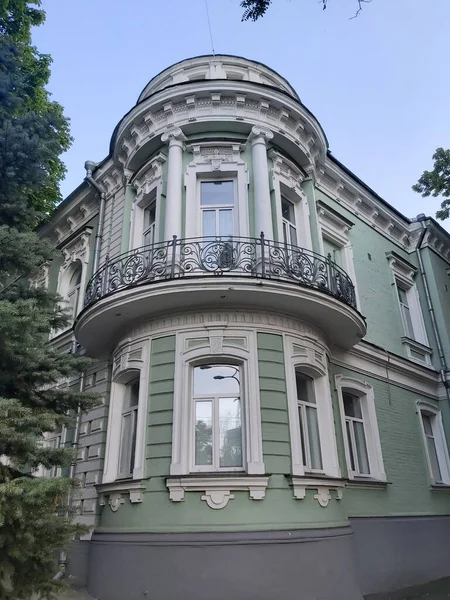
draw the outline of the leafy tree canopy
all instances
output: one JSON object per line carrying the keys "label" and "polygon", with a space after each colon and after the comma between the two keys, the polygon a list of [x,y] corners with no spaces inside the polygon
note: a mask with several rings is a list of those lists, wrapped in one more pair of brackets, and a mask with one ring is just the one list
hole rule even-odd
{"label": "leafy tree canopy", "polygon": [[[241,6],[244,10],[242,18],[243,21],[251,20],[252,21],[256,21],[265,15],[273,1],[271,0],[241,0]],[[363,5],[371,2],[373,0],[355,0],[356,11],[351,18],[358,16],[362,9]],[[327,8],[329,0],[319,0],[323,10]]]}
{"label": "leafy tree canopy", "polygon": [[430,195],[434,197],[442,196],[441,209],[436,212],[436,218],[442,220],[447,219],[450,215],[450,149],[445,149],[441,147],[436,149],[432,157],[434,161],[433,169],[430,171],[425,170],[416,184],[412,186],[413,190],[419,193],[424,197],[429,197]]}
{"label": "leafy tree canopy", "polygon": [[44,13],[38,9],[40,3],[21,0],[0,0],[0,457],[0,599],[5,600],[28,600],[34,593],[39,597],[49,597],[60,585],[52,579],[57,569],[57,555],[82,529],[73,523],[68,501],[72,483],[68,477],[38,478],[39,469],[65,468],[74,461],[72,448],[50,447],[44,443],[46,434],[73,426],[73,418],[79,406],[83,411],[94,399],[75,390],[67,383],[85,368],[85,361],[69,354],[61,353],[47,343],[50,331],[59,329],[67,324],[67,317],[56,295],[34,284],[44,264],[52,260],[53,250],[46,240],[39,238],[34,231],[37,222],[56,205],[59,198],[59,183],[65,171],[59,155],[70,145],[68,123],[59,104],[52,101],[45,87],[48,82],[50,58],[41,54],[30,43],[32,26],[44,22]]}

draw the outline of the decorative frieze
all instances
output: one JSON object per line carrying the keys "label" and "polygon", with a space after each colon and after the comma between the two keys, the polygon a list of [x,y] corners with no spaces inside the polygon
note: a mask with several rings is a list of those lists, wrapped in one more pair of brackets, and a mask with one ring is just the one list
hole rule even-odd
{"label": "decorative frieze", "polygon": [[316,490],[314,498],[322,508],[327,507],[332,497],[330,492],[334,492],[334,498],[338,501],[343,498],[343,489],[345,486],[345,482],[341,480],[323,479],[310,479],[299,477],[292,477],[291,485],[292,485],[294,498],[298,500],[303,500],[306,496],[307,490]]}

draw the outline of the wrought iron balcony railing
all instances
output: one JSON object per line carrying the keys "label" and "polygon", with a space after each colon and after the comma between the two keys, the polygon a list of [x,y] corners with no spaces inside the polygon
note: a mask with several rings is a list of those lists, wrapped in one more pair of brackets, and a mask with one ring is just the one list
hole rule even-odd
{"label": "wrought iron balcony railing", "polygon": [[262,235],[258,238],[226,237],[179,239],[175,236],[172,240],[138,248],[120,255],[106,262],[93,276],[88,283],[85,296],[85,308],[101,299],[116,292],[136,286],[183,278],[208,276],[215,277],[249,277],[276,280],[316,289],[332,296],[356,309],[354,286],[346,272],[332,261],[330,255],[325,257],[312,251],[278,242],[268,240]]}

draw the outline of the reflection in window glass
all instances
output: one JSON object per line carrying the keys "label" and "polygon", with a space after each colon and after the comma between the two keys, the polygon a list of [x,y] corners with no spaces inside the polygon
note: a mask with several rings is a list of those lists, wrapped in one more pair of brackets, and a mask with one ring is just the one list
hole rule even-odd
{"label": "reflection in window glass", "polygon": [[139,377],[127,383],[125,387],[125,392],[123,404],[120,447],[119,458],[119,477],[128,477],[132,476],[134,467],[136,446],[137,422],[139,395]]}
{"label": "reflection in window glass", "polygon": [[364,423],[361,404],[361,398],[349,392],[343,391],[343,399],[347,439],[349,450],[351,470],[358,475],[370,475],[370,469]]}
{"label": "reflection in window glass", "polygon": [[441,483],[442,479],[441,470],[439,464],[438,454],[437,454],[435,437],[433,429],[433,420],[437,417],[422,413],[422,420],[424,431],[428,454],[433,478],[436,483]]}
{"label": "reflection in window glass", "polygon": [[297,397],[298,407],[303,464],[306,470],[322,470],[322,461],[317,409],[313,379],[299,371],[295,371],[296,381]]}
{"label": "reflection in window glass", "polygon": [[234,181],[209,181],[200,183],[200,201],[202,212],[202,235],[205,237],[232,237],[234,234]]}
{"label": "reflection in window glass", "polygon": [[239,469],[243,467],[242,418],[240,390],[241,382],[241,370],[238,366],[205,364],[194,368],[194,378],[193,384],[195,412],[195,438],[194,467],[200,470],[216,470]]}

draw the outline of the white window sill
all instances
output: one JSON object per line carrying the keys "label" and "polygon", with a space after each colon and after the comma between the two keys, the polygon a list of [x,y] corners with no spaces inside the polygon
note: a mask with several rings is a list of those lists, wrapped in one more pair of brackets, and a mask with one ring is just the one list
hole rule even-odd
{"label": "white window sill", "polygon": [[309,475],[304,477],[292,476],[291,481],[295,499],[303,500],[306,496],[306,491],[310,489],[315,490],[317,492],[314,497],[321,507],[326,507],[331,499],[330,491],[335,491],[335,500],[341,500],[343,496],[343,489],[346,485],[344,480],[340,479],[335,479],[330,477],[322,476],[314,477]]}
{"label": "white window sill", "polygon": [[355,477],[351,477],[346,483],[346,487],[350,489],[363,489],[378,490],[382,490],[386,489],[388,485],[392,484],[384,479],[380,479],[369,477],[357,476]]}
{"label": "white window sill", "polygon": [[200,474],[194,476],[190,475],[168,478],[166,482],[169,492],[170,499],[174,502],[180,502],[185,500],[185,492],[203,492],[201,499],[205,501],[210,508],[215,509],[219,509],[223,508],[227,505],[228,501],[234,498],[233,491],[248,491],[251,499],[256,500],[260,500],[264,499],[269,477],[267,476],[256,476],[233,474],[213,475]]}
{"label": "white window sill", "polygon": [[146,489],[143,480],[121,480],[113,482],[95,485],[99,498],[99,502],[100,506],[104,506],[108,504],[113,512],[116,512],[125,501],[125,496],[129,496],[130,503],[142,503],[142,496]]}
{"label": "white window sill", "polygon": [[446,483],[432,483],[430,486],[431,491],[437,491],[450,492],[450,484]]}
{"label": "white window sill", "polygon": [[[431,361],[432,349],[429,347],[415,340],[408,337],[402,337],[401,340],[405,347],[407,356],[410,360],[419,364],[427,366],[431,366]],[[420,354],[422,358],[417,357],[413,356],[412,352],[415,352],[416,354]]]}

